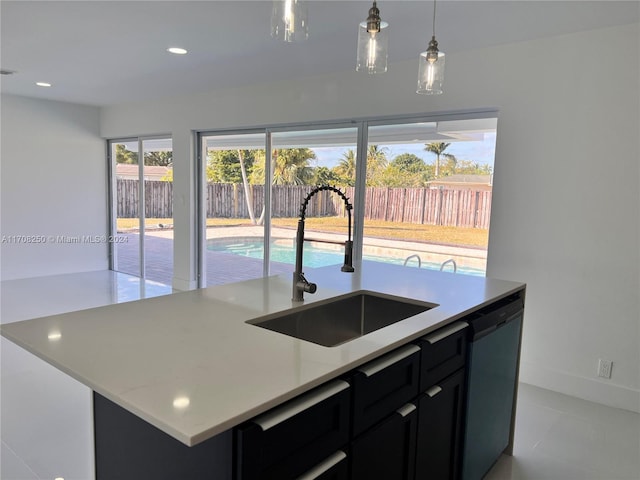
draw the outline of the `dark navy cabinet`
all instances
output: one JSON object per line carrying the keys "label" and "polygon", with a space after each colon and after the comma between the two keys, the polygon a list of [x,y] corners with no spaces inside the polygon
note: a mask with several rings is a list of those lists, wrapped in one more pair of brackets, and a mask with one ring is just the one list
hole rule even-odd
{"label": "dark navy cabinet", "polygon": [[[464,476],[465,457],[464,439],[469,430],[468,412],[469,358],[475,358],[472,346],[478,343],[469,333],[472,329],[466,321],[457,321],[388,353],[196,446],[188,447],[100,395],[94,393],[94,420],[96,447],[96,480],[138,479],[142,478],[198,480],[371,480],[459,480]],[[498,333],[512,324],[518,327],[517,335],[511,335],[490,351],[498,353],[507,348],[517,364],[522,318],[521,312],[517,322],[508,322]],[[517,373],[510,370],[508,380],[511,390],[517,381]],[[492,433],[483,428],[473,435],[479,439]],[[504,429],[512,434],[512,422],[507,419]],[[514,408],[515,400],[510,396],[504,401]],[[478,317],[477,313],[466,317],[471,324]],[[500,335],[495,334],[490,337],[501,340]]]}
{"label": "dark navy cabinet", "polygon": [[463,421],[464,389],[465,381],[464,370],[460,369],[452,375],[428,389],[418,399],[419,415],[417,433],[416,462],[416,480],[440,479],[459,479],[461,446]]}
{"label": "dark navy cabinet", "polygon": [[344,451],[349,439],[351,400],[351,389],[347,381],[335,380],[302,395],[271,410],[236,428],[236,479],[241,480],[278,480],[298,478],[338,451]]}
{"label": "dark navy cabinet", "polygon": [[419,408],[418,417],[415,480],[437,479],[442,480],[457,480],[460,474],[462,432],[464,421],[465,379],[468,339],[468,323],[461,320],[434,332],[420,339],[419,344],[421,348],[420,396],[417,402]]}
{"label": "dark navy cabinet", "polygon": [[351,445],[351,480],[368,480],[380,478],[387,480],[406,480],[414,478],[416,428],[417,424],[417,407],[412,403],[407,403],[354,440]]}
{"label": "dark navy cabinet", "polygon": [[191,447],[187,446],[149,423],[95,392],[93,393],[96,480],[136,480],[147,479],[162,480],[166,479],[197,480],[209,479],[228,480],[233,479],[233,446],[231,429]]}
{"label": "dark navy cabinet", "polygon": [[419,390],[420,348],[416,345],[411,344],[400,348],[360,367],[352,373],[350,381],[353,387],[353,437],[358,435],[389,415],[395,410],[416,397]]}
{"label": "dark navy cabinet", "polygon": [[420,348],[411,343],[360,367],[350,376],[353,389],[353,421],[351,449],[351,480],[368,480],[374,478],[383,478],[387,480],[410,480],[414,479],[415,457],[415,438],[417,422],[417,409],[414,403],[407,403],[415,398],[419,390]]}
{"label": "dark navy cabinet", "polygon": [[[380,478],[387,480],[455,480],[459,477],[465,384],[465,368],[467,345],[467,323],[457,322],[411,343],[399,348],[355,369],[336,382],[341,385],[339,393],[310,402],[304,399],[316,396],[314,391],[264,414],[236,429],[236,480],[279,479],[347,478],[351,480],[368,480]],[[314,473],[303,476],[301,472],[316,471],[311,467],[330,455],[336,461],[319,476]]]}

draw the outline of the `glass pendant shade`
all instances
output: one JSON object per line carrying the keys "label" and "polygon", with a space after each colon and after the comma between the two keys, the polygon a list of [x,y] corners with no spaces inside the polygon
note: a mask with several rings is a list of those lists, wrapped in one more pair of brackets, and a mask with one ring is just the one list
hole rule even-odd
{"label": "glass pendant shade", "polygon": [[356,71],[364,71],[370,74],[383,73],[387,71],[388,41],[388,23],[381,20],[380,13],[375,0],[372,6],[369,10],[367,20],[359,24],[358,33],[357,60]]}
{"label": "glass pendant shade", "polygon": [[302,0],[282,0],[273,2],[271,22],[271,36],[288,43],[304,41],[309,37],[308,25],[308,11],[307,4]]}
{"label": "glass pendant shade", "polygon": [[419,66],[417,92],[419,94],[442,94],[443,92],[445,57],[444,53],[440,51],[437,52],[437,59],[427,59],[431,52],[425,51],[419,55]]}
{"label": "glass pendant shade", "polygon": [[359,23],[356,71],[364,71],[370,74],[383,73],[387,71],[388,43],[388,23],[384,21],[380,23],[380,30],[377,32],[371,32],[367,31],[367,21]]}
{"label": "glass pendant shade", "polygon": [[419,57],[419,67],[417,88],[416,93],[421,94],[434,95],[443,93],[444,74],[445,62],[445,54],[439,50],[436,38],[436,0],[433,0],[433,34],[426,51],[422,52]]}

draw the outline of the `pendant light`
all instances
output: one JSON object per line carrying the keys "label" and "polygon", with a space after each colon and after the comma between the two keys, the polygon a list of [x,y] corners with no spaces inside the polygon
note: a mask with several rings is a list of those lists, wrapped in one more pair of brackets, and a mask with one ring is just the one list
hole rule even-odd
{"label": "pendant light", "polygon": [[374,0],[373,5],[369,10],[367,20],[359,24],[358,35],[357,60],[356,71],[364,71],[370,74],[383,73],[387,71],[388,33],[388,23],[381,20],[380,13]]}
{"label": "pendant light", "polygon": [[304,0],[277,0],[273,2],[271,21],[271,36],[288,43],[299,42],[308,39],[309,34],[307,21],[308,13],[307,5]]}
{"label": "pendant light", "polygon": [[426,51],[421,53],[419,57],[419,66],[417,94],[439,94],[443,93],[444,70],[445,64],[445,54],[438,49],[438,43],[435,36],[436,0],[434,0],[433,17],[433,35]]}

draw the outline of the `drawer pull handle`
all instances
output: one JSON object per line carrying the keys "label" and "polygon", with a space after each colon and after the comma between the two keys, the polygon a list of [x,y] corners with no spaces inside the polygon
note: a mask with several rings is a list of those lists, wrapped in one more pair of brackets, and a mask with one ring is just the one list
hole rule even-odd
{"label": "drawer pull handle", "polygon": [[405,417],[415,410],[416,410],[416,406],[412,403],[408,403],[403,406],[396,411],[399,414],[404,418]]}
{"label": "drawer pull handle", "polygon": [[371,376],[418,351],[421,349],[416,345],[409,345],[396,352],[384,356],[378,360],[375,360],[358,369],[362,373],[367,377]]}
{"label": "drawer pull handle", "polygon": [[424,337],[422,338],[430,344],[434,344],[443,339],[469,326],[468,322],[460,321],[453,324]]}
{"label": "drawer pull handle", "polygon": [[441,392],[442,392],[442,388],[441,387],[436,385],[430,388],[426,391],[426,394],[431,398],[432,398]]}
{"label": "drawer pull handle", "polygon": [[297,480],[312,480],[317,478],[321,475],[346,458],[346,454],[342,451],[337,451],[307,472],[300,476]]}
{"label": "drawer pull handle", "polygon": [[328,384],[322,386],[307,395],[303,395],[280,407],[278,407],[255,418],[253,422],[257,424],[265,431],[307,409],[336,394],[348,388],[350,384],[341,380],[337,380]]}

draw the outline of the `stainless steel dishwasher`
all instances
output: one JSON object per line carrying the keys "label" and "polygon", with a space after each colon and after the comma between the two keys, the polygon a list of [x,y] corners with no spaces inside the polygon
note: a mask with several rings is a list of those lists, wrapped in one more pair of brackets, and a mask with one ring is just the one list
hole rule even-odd
{"label": "stainless steel dishwasher", "polygon": [[512,415],[514,411],[518,355],[524,307],[524,292],[519,292],[482,309],[469,320],[472,338],[468,349],[467,406],[467,414],[465,422],[462,475],[463,480],[480,480],[510,444]]}

